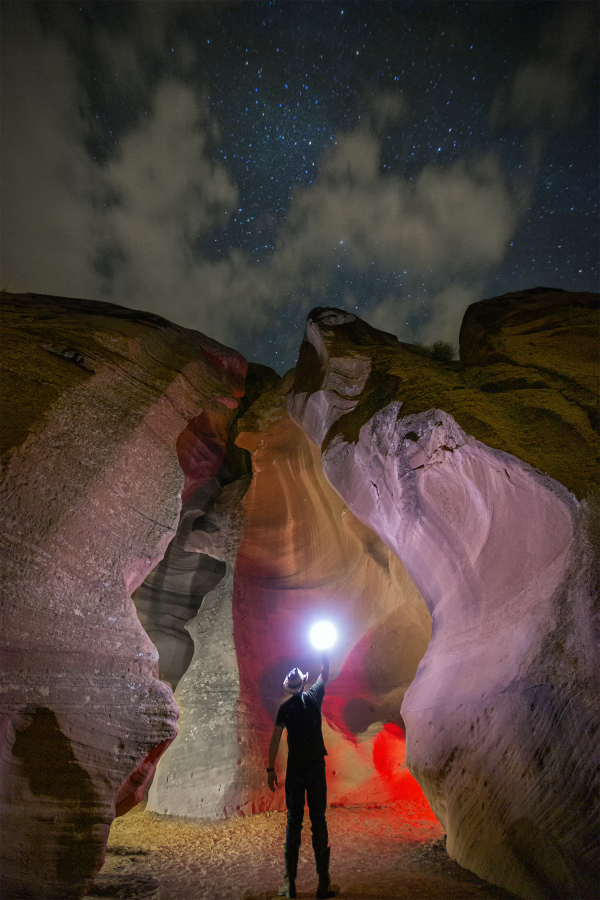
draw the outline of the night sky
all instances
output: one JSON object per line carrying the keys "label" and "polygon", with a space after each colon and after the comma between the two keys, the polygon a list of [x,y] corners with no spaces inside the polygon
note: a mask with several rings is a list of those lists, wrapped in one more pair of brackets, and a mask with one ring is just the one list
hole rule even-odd
{"label": "night sky", "polygon": [[476,300],[539,285],[578,291],[598,291],[598,5],[594,2],[303,2],[16,2],[2,2],[2,289],[101,299],[153,312],[212,336],[282,373],[295,364],[307,312],[315,305],[338,305],[407,341],[456,340],[464,308]]}

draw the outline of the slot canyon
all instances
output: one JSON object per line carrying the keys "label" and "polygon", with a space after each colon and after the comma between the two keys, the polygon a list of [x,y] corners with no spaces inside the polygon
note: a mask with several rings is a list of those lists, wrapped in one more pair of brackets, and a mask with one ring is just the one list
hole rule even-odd
{"label": "slot canyon", "polygon": [[[104,862],[111,824],[145,799],[154,823],[174,817],[211,822],[284,811],[284,792],[267,790],[265,767],[284,677],[293,665],[317,677],[321,660],[307,639],[314,621],[327,618],[338,629],[323,710],[330,806],[335,810],[385,809],[393,820],[439,823],[450,859],[491,884],[530,900],[593,900],[599,881],[600,663],[598,645],[599,464],[598,295],[540,287],[473,303],[461,323],[459,361],[440,359],[339,309],[317,308],[310,313],[295,369],[282,376],[210,338],[155,315],[96,301],[3,292],[1,723],[1,897],[79,899],[89,892]],[[282,742],[277,772],[282,783],[286,750]]]}

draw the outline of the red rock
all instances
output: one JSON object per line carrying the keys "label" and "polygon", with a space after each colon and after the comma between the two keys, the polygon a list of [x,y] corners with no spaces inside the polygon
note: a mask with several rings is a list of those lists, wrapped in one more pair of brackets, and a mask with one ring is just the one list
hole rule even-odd
{"label": "red rock", "polygon": [[115,798],[115,812],[117,817],[124,815],[133,808],[145,798],[152,783],[158,762],[164,752],[174,739],[174,738],[162,742],[152,749],[134,771],[123,783],[120,787]]}
{"label": "red rock", "polygon": [[197,488],[222,461],[224,438],[234,417],[233,399],[242,395],[246,363],[240,355],[195,332],[176,327],[158,317],[98,302],[3,294],[3,413],[2,554],[3,558],[2,653],[2,896],[81,897],[100,864],[116,802],[129,804],[122,794],[141,788],[157,755],[175,736],[177,709],[170,687],[156,678],[157,652],[139,623],[130,595],[162,557],[177,525],[183,480]]}

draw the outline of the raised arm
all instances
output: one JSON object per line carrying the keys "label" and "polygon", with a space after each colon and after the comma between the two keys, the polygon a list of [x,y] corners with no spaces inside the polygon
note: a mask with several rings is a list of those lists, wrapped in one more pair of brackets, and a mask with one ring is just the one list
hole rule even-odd
{"label": "raised arm", "polygon": [[326,685],[329,677],[329,659],[327,651],[323,649],[322,654],[322,662],[320,676],[322,680],[324,685]]}
{"label": "raised arm", "polygon": [[274,728],[269,747],[269,756],[267,772],[268,784],[269,789],[273,792],[278,783],[276,774],[274,770],[275,763],[282,734],[283,728],[276,725]]}

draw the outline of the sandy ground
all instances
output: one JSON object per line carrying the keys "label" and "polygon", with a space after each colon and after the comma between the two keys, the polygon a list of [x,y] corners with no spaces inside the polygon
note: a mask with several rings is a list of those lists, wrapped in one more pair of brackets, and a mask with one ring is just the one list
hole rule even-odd
{"label": "sandy ground", "polygon": [[[285,813],[273,813],[210,823],[197,820],[160,816],[138,807],[112,824],[106,862],[89,897],[116,897],[148,900],[274,900],[283,874],[282,846],[285,832]],[[449,860],[444,848],[443,831],[439,824],[418,817],[418,811],[408,818],[390,809],[329,808],[328,819],[332,852],[331,877],[341,887],[340,898],[378,900],[459,900],[471,898],[501,900],[515,896],[481,880]],[[314,897],[317,883],[308,821],[305,817],[297,885],[299,899]]]}

